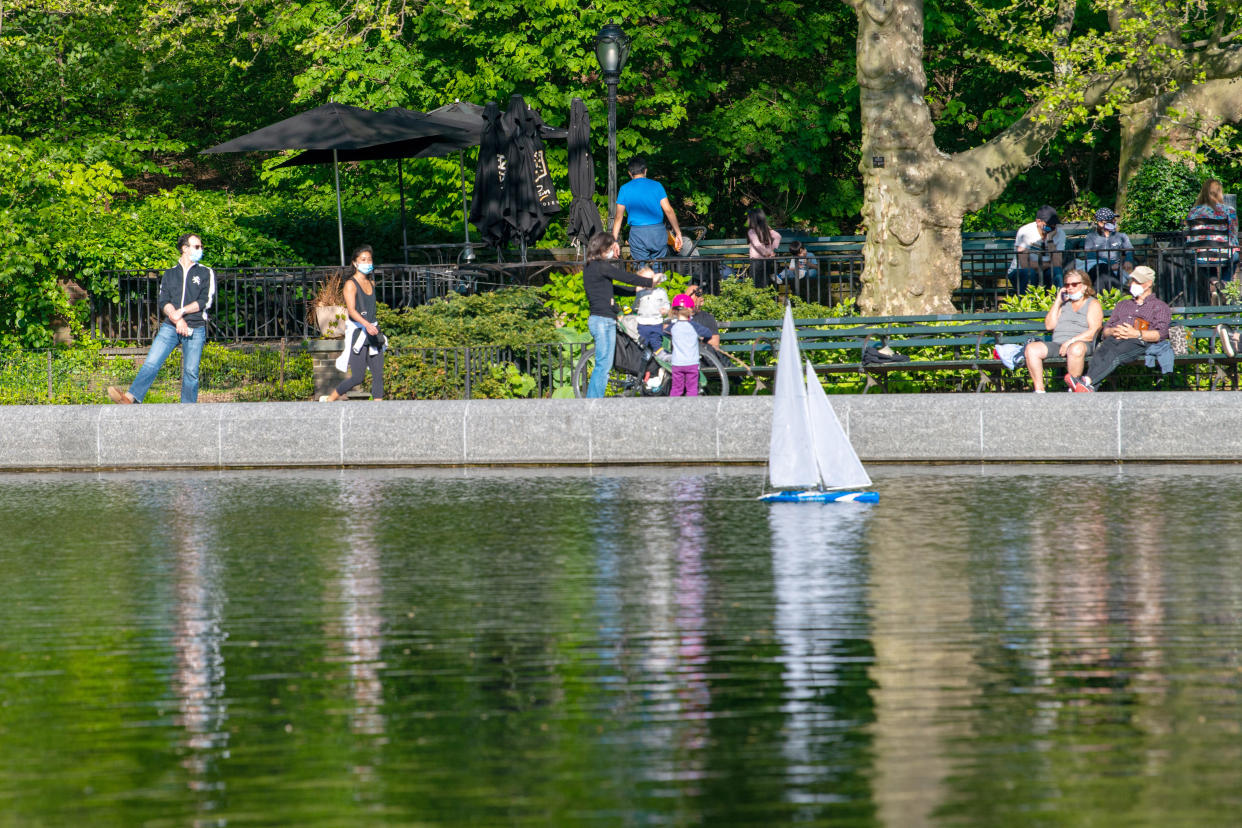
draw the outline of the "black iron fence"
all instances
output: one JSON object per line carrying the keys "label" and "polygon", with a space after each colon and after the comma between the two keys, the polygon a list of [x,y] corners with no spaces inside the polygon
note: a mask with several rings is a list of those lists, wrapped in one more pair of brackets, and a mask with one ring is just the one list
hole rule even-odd
{"label": "black iron fence", "polygon": [[[216,269],[218,296],[209,336],[219,342],[298,340],[319,335],[309,312],[316,294],[338,267]],[[380,265],[375,272],[378,300],[393,308],[416,306],[443,296],[492,290],[510,285],[542,285],[552,271],[579,268],[576,262],[543,261],[528,263],[487,263],[470,265]],[[156,303],[160,273],[147,271],[112,271],[117,285],[117,299],[92,296],[90,327],[97,336],[111,341],[146,342],[153,337],[161,319]],[[1175,237],[1139,246],[1132,253],[1133,262],[1150,266],[1157,272],[1156,294],[1173,304],[1204,305],[1216,301],[1216,282],[1222,275],[1218,265],[1208,263],[1195,248],[1186,247]],[[1005,241],[993,248],[964,250],[961,261],[962,280],[954,295],[955,304],[964,312],[996,310],[1002,298],[1015,292],[1016,283],[1009,273],[1014,254]],[[805,300],[831,306],[857,299],[862,290],[863,254],[858,248],[835,252],[817,252],[815,271],[788,284],[788,291]],[[718,293],[724,280],[745,279],[761,286],[772,284],[772,275],[787,265],[788,257],[761,264],[762,271],[747,257],[735,255],[697,255],[660,260],[665,269],[689,275],[709,293]],[[1063,253],[1065,268],[1083,257],[1082,250]]]}
{"label": "black iron fence", "polygon": [[[217,294],[215,309],[209,314],[209,337],[215,342],[236,342],[290,339],[297,340],[320,335],[310,315],[312,301],[331,276],[342,271],[337,267],[297,267],[289,268],[216,268]],[[423,266],[379,265],[374,273],[378,301],[394,308],[418,306],[439,297],[490,290],[518,284],[541,284],[552,269],[573,265],[556,262],[535,262],[524,265],[487,263],[470,267],[450,265]],[[95,335],[106,340],[132,342],[150,341],[158,329],[162,316],[156,306],[161,272],[149,270],[109,272],[117,286],[116,298],[92,295],[90,327]]]}

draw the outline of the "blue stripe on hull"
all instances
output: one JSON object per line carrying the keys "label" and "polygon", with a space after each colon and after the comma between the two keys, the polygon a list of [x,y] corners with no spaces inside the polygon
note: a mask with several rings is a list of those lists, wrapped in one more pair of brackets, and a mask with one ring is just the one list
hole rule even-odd
{"label": "blue stripe on hull", "polygon": [[880,500],[878,493],[867,491],[833,491],[811,490],[789,490],[770,493],[761,496],[760,500],[767,502],[849,502],[876,503]]}

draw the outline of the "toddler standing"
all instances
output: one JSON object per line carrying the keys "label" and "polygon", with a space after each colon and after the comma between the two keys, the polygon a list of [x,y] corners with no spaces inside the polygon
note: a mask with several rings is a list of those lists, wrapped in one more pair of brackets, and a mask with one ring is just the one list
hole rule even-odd
{"label": "toddler standing", "polygon": [[669,332],[672,344],[672,378],[670,396],[698,396],[699,388],[699,341],[712,337],[712,332],[707,328],[691,320],[694,308],[694,298],[686,294],[677,294],[672,301],[674,320],[670,325]]}
{"label": "toddler standing", "polygon": [[665,318],[671,308],[667,292],[660,286],[637,291],[634,306],[639,341],[654,354],[661,358],[665,356],[662,349]]}

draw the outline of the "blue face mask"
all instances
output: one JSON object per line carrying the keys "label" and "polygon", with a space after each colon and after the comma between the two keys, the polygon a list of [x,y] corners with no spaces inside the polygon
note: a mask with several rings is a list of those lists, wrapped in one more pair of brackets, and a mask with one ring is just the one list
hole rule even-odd
{"label": "blue face mask", "polygon": [[203,250],[200,246],[200,248],[193,248],[189,249],[189,257],[192,262],[197,262],[201,260],[203,254]]}
{"label": "blue face mask", "polygon": [[357,263],[356,267],[358,271],[365,275],[369,275],[373,270],[373,263]]}

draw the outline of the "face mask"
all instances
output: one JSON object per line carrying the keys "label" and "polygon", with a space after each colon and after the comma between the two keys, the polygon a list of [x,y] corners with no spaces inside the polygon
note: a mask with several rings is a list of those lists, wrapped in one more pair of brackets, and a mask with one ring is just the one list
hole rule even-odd
{"label": "face mask", "polygon": [[1136,298],[1142,294],[1144,290],[1144,286],[1136,282],[1135,282],[1130,285],[1129,291],[1132,296]]}
{"label": "face mask", "polygon": [[358,263],[356,266],[358,271],[365,275],[369,275],[373,270],[373,263]]}
{"label": "face mask", "polygon": [[202,248],[194,248],[189,250],[189,259],[193,262],[197,262],[201,260],[203,253]]}
{"label": "face mask", "polygon": [[1081,291],[1076,292],[1068,294],[1068,298],[1072,301],[1077,301],[1083,298],[1085,292]]}

